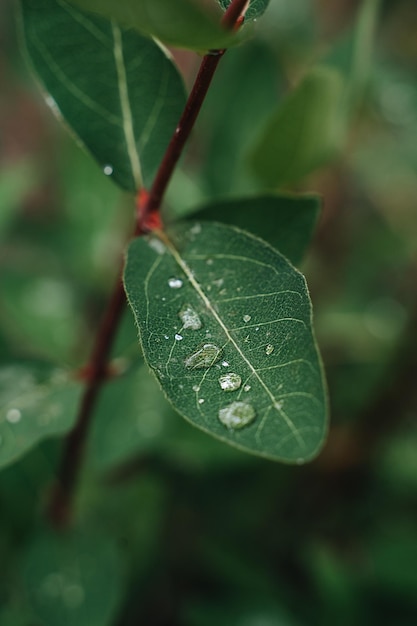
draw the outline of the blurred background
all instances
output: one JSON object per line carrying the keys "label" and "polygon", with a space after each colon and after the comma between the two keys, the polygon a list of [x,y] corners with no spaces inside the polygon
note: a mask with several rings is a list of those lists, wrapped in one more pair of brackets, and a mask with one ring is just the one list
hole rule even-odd
{"label": "blurred background", "polygon": [[[331,161],[285,190],[319,192],[324,202],[317,231],[302,266],[312,293],[317,334],[328,379],[331,407],[331,426],[327,446],[315,461],[303,467],[285,466],[247,456],[209,438],[183,422],[167,405],[141,359],[131,316],[127,311],[113,353],[127,371],[121,384],[111,382],[102,394],[88,445],[86,464],[78,496],[76,526],[64,536],[52,532],[43,521],[44,505],[62,448],[59,438],[43,441],[23,458],[0,472],[0,625],[5,626],[177,626],[354,626],[377,624],[413,626],[417,623],[417,6],[413,0],[382,1],[373,46],[371,76],[352,114],[343,144]],[[1,0],[0,15],[0,362],[51,363],[76,369],[86,363],[99,316],[116,276],[120,252],[132,227],[133,204],[76,145],[52,115],[19,50],[12,0]],[[166,211],[177,217],[210,200],[260,191],[259,185],[247,173],[247,148],[281,98],[315,62],[324,62],[345,73],[361,2],[353,0],[272,0],[266,16],[258,20],[256,39],[225,54],[186,155],[170,187]],[[200,59],[193,53],[175,52],[187,84],[191,83]]]}

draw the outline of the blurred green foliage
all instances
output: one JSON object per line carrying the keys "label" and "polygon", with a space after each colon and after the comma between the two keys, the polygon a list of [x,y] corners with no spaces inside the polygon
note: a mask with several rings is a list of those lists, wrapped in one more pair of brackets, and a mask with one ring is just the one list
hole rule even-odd
{"label": "blurred green foliage", "polygon": [[[414,626],[417,620],[417,390],[417,296],[416,292],[417,210],[417,6],[413,0],[381,1],[370,75],[355,102],[345,142],[331,163],[284,190],[322,193],[325,207],[304,267],[312,292],[317,332],[327,373],[332,407],[332,429],[323,455],[307,467],[287,467],[252,458],[211,439],[183,422],[139,373],[143,368],[131,314],[127,311],[114,349],[115,368],[122,373],[103,393],[87,448],[74,529],[58,537],[44,524],[45,503],[59,463],[62,440],[45,440],[0,473],[0,625],[5,626],[133,626],[139,623],[151,626],[310,626],[391,624]],[[86,362],[103,305],[117,273],[119,253],[132,222],[132,202],[109,182],[51,118],[18,52],[10,2],[0,3],[0,261],[1,265],[0,364],[21,361],[78,368]],[[264,188],[250,173],[250,147],[283,97],[318,60],[347,78],[357,25],[357,3],[304,0],[272,0],[264,18],[257,21],[256,40],[225,54],[185,159],[171,186],[167,212],[182,216],[196,205],[207,206],[219,197],[226,203],[235,195],[258,193]],[[188,82],[196,62],[189,52],[179,58]]]}

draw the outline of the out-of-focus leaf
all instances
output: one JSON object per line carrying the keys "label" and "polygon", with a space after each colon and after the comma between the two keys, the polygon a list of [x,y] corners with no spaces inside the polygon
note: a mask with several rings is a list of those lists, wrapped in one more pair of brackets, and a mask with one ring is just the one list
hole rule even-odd
{"label": "out-of-focus leaf", "polygon": [[352,27],[320,61],[322,65],[334,68],[342,74],[345,83],[344,98],[345,114],[347,118],[353,113],[364,96],[370,80],[374,81],[373,70],[378,69],[374,67],[373,50],[375,39],[375,33],[381,4],[381,0],[364,0],[358,7],[356,19]]}
{"label": "out-of-focus leaf", "polygon": [[312,236],[320,209],[320,200],[318,196],[272,194],[250,198],[239,198],[214,202],[199,209],[199,218],[203,220],[209,220],[222,222],[240,227],[266,240],[277,249],[293,263],[297,265],[302,260]]}
{"label": "out-of-focus leaf", "polygon": [[[245,19],[253,19],[263,14],[268,6],[270,0],[249,0],[249,5],[245,13]],[[230,4],[231,4],[232,0],[217,0],[221,7],[226,10]]]}
{"label": "out-of-focus leaf", "polygon": [[29,263],[24,259],[24,271],[5,266],[0,282],[2,294],[2,309],[0,313],[0,318],[3,326],[25,354],[33,354],[49,360],[67,361],[73,358],[74,349],[78,342],[79,334],[82,328],[81,321],[77,316],[75,293],[72,284],[58,276],[43,276],[38,274],[38,269],[35,265],[29,268]]}
{"label": "out-of-focus leaf", "polygon": [[24,588],[34,612],[45,626],[109,626],[114,623],[115,615],[123,597],[124,589],[124,569],[122,560],[116,545],[109,537],[105,537],[96,532],[89,534],[74,531],[59,535],[50,533],[36,539],[23,556],[22,573]]}
{"label": "out-of-focus leaf", "polygon": [[108,382],[102,391],[96,409],[96,415],[89,444],[89,453],[91,461],[98,469],[103,470],[128,460],[136,454],[150,450],[166,435],[169,428],[169,417],[172,413],[172,409],[163,396],[154,378],[150,374],[147,366],[143,365],[125,375]]}
{"label": "out-of-focus leaf", "polygon": [[220,64],[201,114],[198,129],[202,138],[201,142],[205,150],[202,176],[210,196],[217,195],[246,193],[255,191],[258,185],[246,161],[246,155],[262,128],[265,121],[275,109],[283,81],[275,56],[269,47],[261,41],[254,40],[229,51]]}
{"label": "out-of-focus leaf", "polygon": [[373,540],[370,548],[369,565],[373,581],[377,582],[387,593],[397,594],[412,601],[416,604],[417,594],[417,571],[415,565],[417,557],[417,537],[416,533],[398,525],[383,533],[379,533]]}
{"label": "out-of-focus leaf", "polygon": [[184,106],[185,96],[181,78],[171,59],[155,42],[134,32],[123,29],[115,23],[86,13],[62,0],[22,0],[23,24],[27,50],[32,64],[50,96],[47,100],[54,112],[62,116],[81,142],[93,155],[105,173],[123,188],[133,191],[150,182],[161,159]]}
{"label": "out-of-focus leaf", "polygon": [[0,466],[4,466],[16,460],[39,442],[48,437],[64,434],[71,428],[74,422],[82,388],[80,384],[70,379],[68,374],[61,370],[19,366],[11,366],[0,368]]}
{"label": "out-of-focus leaf", "polygon": [[327,416],[323,375],[311,324],[311,306],[304,278],[283,256],[261,240],[235,228],[213,223],[190,223],[170,229],[167,235],[160,233],[136,240],[130,245],[125,273],[125,288],[139,329],[144,355],[174,406],[184,417],[203,430],[234,446],[267,458],[289,462],[303,462],[316,455],[324,440]]}
{"label": "out-of-focus leaf", "polygon": [[99,13],[109,19],[115,20],[128,27],[132,27],[146,34],[157,38],[169,45],[200,50],[227,47],[236,39],[235,35],[228,33],[220,26],[221,14],[214,3],[210,10],[197,0],[135,0],[119,0],[115,2],[111,0],[70,0],[74,3],[87,10]]}
{"label": "out-of-focus leaf", "polygon": [[255,175],[268,186],[274,187],[298,181],[313,170],[322,165],[335,154],[340,144],[342,135],[342,103],[343,83],[338,72],[321,66],[309,73],[295,90],[291,92],[268,121],[250,154],[250,162]]}
{"label": "out-of-focus leaf", "polygon": [[6,168],[2,167],[0,171],[0,237],[3,235],[13,217],[15,211],[30,191],[35,180],[35,173],[32,164],[24,162]]}

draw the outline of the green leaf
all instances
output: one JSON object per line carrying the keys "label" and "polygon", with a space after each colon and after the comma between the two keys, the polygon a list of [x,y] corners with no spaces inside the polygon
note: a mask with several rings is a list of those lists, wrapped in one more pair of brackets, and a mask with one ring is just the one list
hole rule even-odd
{"label": "green leaf", "polygon": [[36,175],[34,167],[32,163],[26,161],[7,167],[3,166],[0,172],[0,238],[3,236],[14,216],[15,209],[19,209],[19,207],[31,190],[36,180]]}
{"label": "green leaf", "polygon": [[91,152],[106,174],[122,187],[133,192],[151,181],[177,123],[185,102],[184,88],[179,74],[166,52],[153,41],[134,32],[123,29],[113,22],[85,13],[62,0],[22,0],[23,26],[28,54],[34,68],[50,96],[48,101],[55,112],[61,115],[86,148]]}
{"label": "green leaf", "polygon": [[148,367],[142,364],[140,368],[136,368],[121,377],[108,382],[103,389],[98,400],[93,427],[89,443],[89,456],[93,465],[100,470],[111,468],[116,464],[128,460],[136,454],[152,449],[167,433],[169,426],[168,418],[172,413],[172,409],[161,393],[154,379],[150,374]]}
{"label": "green leaf", "polygon": [[98,533],[84,534],[73,531],[65,534],[55,535],[50,532],[36,539],[23,556],[22,575],[26,594],[35,613],[44,625],[58,626],[112,626],[124,592],[124,567],[117,547],[111,539]]}
{"label": "green leaf", "polygon": [[[246,161],[247,153],[263,128],[264,122],[276,109],[277,96],[282,90],[283,80],[276,59],[276,54],[263,42],[255,39],[244,46],[239,46],[228,51],[218,69],[215,80],[209,92],[198,123],[198,130],[203,139],[201,144],[205,147],[203,167],[203,175],[208,188],[209,197],[232,193],[236,195],[253,192],[257,187]],[[231,112],[226,116],[225,111]]]}
{"label": "green leaf", "polygon": [[198,209],[200,219],[204,220],[221,221],[227,224],[234,225],[253,233],[267,241],[276,248],[294,264],[300,263],[310,242],[320,212],[320,200],[318,196],[300,195],[270,194],[268,195],[242,198],[219,200]]}
{"label": "green leaf", "polygon": [[113,19],[127,27],[132,27],[147,35],[155,37],[169,45],[200,50],[226,47],[237,39],[236,35],[226,32],[220,23],[221,17],[221,11],[214,11],[217,7],[214,3],[210,10],[201,6],[201,2],[193,0],[142,0],[97,0],[70,0],[74,3],[87,10],[99,13],[109,19]]}
{"label": "green leaf", "polygon": [[298,181],[313,170],[322,165],[334,155],[341,141],[342,130],[341,125],[343,83],[338,72],[322,67],[318,67],[310,73],[284,101],[268,121],[250,154],[250,162],[255,175],[267,185],[273,187]]}
{"label": "green leaf", "polygon": [[16,460],[39,442],[48,437],[66,433],[72,427],[76,414],[82,390],[81,384],[71,380],[63,370],[18,366],[0,368],[0,468]]}
{"label": "green leaf", "polygon": [[[252,19],[256,18],[264,13],[268,6],[270,0],[250,0],[249,5],[246,11],[245,16],[246,19]],[[231,4],[232,0],[217,0],[221,7],[226,10],[230,4]]]}
{"label": "green leaf", "polygon": [[311,324],[311,306],[304,278],[283,256],[259,239],[235,228],[219,224],[197,223],[180,225],[169,230],[167,235],[160,233],[136,240],[130,245],[125,273],[125,287],[139,330],[144,354],[168,398],[184,417],[203,430],[234,446],[267,458],[291,462],[303,462],[316,455],[323,442],[326,429],[326,402],[323,375]]}

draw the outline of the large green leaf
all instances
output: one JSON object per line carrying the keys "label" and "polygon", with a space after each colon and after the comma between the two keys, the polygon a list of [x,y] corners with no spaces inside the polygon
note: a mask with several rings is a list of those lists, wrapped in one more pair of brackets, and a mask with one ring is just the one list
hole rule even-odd
{"label": "large green leaf", "polygon": [[294,264],[299,264],[305,253],[312,236],[320,210],[320,200],[318,196],[308,195],[268,194],[269,195],[219,200],[199,208],[199,219],[215,221],[219,221],[240,227],[264,239],[276,248]]}
{"label": "large green leaf", "polygon": [[67,373],[61,370],[19,366],[11,366],[0,368],[0,467],[8,464],[17,459],[44,438],[65,433],[72,427],[76,416],[77,408],[82,390],[81,384],[70,379]]}
{"label": "large green leaf", "polygon": [[289,95],[267,122],[254,147],[251,152],[250,161],[254,172],[260,180],[269,186],[276,187],[283,184],[296,182],[332,157],[340,144],[341,138],[342,99],[343,83],[338,72],[324,67],[318,67],[307,75],[297,88]]}
{"label": "large green leaf", "polygon": [[[246,11],[245,16],[246,19],[254,19],[263,14],[268,6],[270,0],[250,0],[249,5]],[[217,0],[221,7],[226,10],[230,4],[231,4],[232,0]]]}
{"label": "large green leaf", "polygon": [[170,58],[155,42],[132,31],[125,30],[115,23],[84,12],[62,0],[22,0],[23,25],[27,49],[33,66],[50,96],[48,101],[55,112],[60,113],[79,139],[98,161],[103,170],[125,189],[132,191],[150,183],[157,168],[184,106],[185,96],[182,81]]}
{"label": "large green leaf", "polygon": [[85,9],[101,14],[109,19],[113,19],[128,27],[132,27],[144,33],[155,37],[170,45],[201,50],[213,48],[225,48],[237,37],[228,33],[221,27],[221,12],[217,10],[215,3],[208,11],[208,4],[205,8],[199,0],[144,0],[93,0],[70,0],[74,3]]}
{"label": "large green leaf", "polygon": [[50,532],[39,537],[28,547],[23,556],[21,570],[25,594],[34,612],[42,624],[46,626],[112,626],[124,593],[124,567],[117,545],[108,537],[96,532],[88,534],[72,531],[68,533],[56,535]]}
{"label": "large green leaf", "polygon": [[130,245],[125,273],[125,288],[139,329],[144,355],[176,409],[192,423],[222,440],[243,449],[268,458],[290,462],[303,462],[316,454],[323,442],[326,429],[326,401],[322,371],[311,325],[311,306],[304,278],[284,257],[258,238],[220,223],[195,223],[176,226],[165,235],[161,233],[136,240]]}

